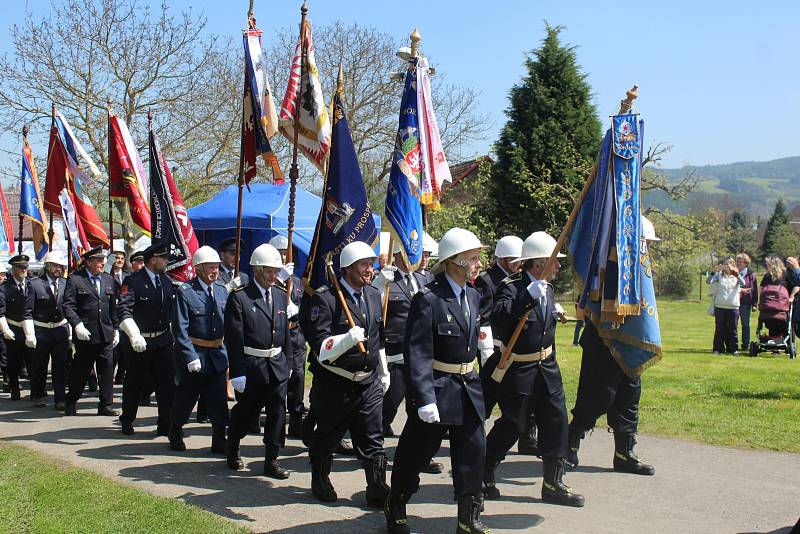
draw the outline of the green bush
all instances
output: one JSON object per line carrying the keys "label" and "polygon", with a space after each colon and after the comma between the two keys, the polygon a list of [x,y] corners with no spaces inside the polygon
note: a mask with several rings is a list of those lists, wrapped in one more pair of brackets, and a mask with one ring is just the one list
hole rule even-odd
{"label": "green bush", "polygon": [[666,296],[682,298],[689,296],[693,288],[693,281],[696,276],[696,269],[681,261],[669,260],[660,264],[655,281],[655,288],[657,296]]}

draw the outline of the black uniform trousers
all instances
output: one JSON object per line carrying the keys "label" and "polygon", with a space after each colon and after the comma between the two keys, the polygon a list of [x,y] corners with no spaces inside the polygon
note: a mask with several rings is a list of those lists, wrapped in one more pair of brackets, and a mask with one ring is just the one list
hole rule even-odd
{"label": "black uniform trousers", "polygon": [[[502,414],[495,422],[487,437],[487,463],[496,463],[502,461],[509,450],[518,440],[525,428],[529,415],[533,413],[538,431],[538,446],[542,457],[565,457],[567,452],[568,423],[563,386],[550,387],[542,374],[541,365],[558,366],[551,358],[543,362],[515,363],[508,368],[504,380],[508,380],[511,373],[520,372],[533,373],[531,391],[522,392],[510,387],[502,388],[502,381],[495,389],[496,399]],[[487,380],[496,384],[490,377],[499,360],[499,351],[496,351],[481,371],[483,382]],[[560,378],[557,382],[561,384]]]}
{"label": "black uniform trousers", "polygon": [[175,367],[173,345],[169,344],[162,347],[148,346],[144,352],[138,353],[132,350],[128,354],[127,368],[123,384],[122,411],[120,421],[124,424],[131,424],[136,418],[142,392],[154,383],[158,410],[157,426],[164,429],[170,425],[172,404],[175,393]]}
{"label": "black uniform trousers", "polygon": [[[265,458],[276,459],[280,448],[284,447],[285,439],[286,403],[287,381],[278,381],[270,368],[269,375],[270,383],[247,383],[244,392],[237,394],[237,402],[231,410],[229,437],[240,440],[246,436],[254,418],[259,417],[262,407],[266,407],[266,419],[264,427],[263,441],[265,446]],[[211,401],[207,393],[206,399],[210,417]],[[223,393],[226,399],[227,393],[223,379]]]}
{"label": "black uniform trousers", "polygon": [[305,369],[306,359],[306,344],[304,343],[299,347],[293,345],[292,356],[290,363],[290,375],[287,385],[287,400],[286,404],[290,417],[294,417],[298,418],[302,417],[305,411],[304,402]]}
{"label": "black uniform trousers", "polygon": [[406,396],[407,387],[403,363],[389,363],[388,367],[390,378],[390,385],[383,398],[383,423],[384,435],[390,427],[396,415],[400,405]]}
{"label": "black uniform trousers", "polygon": [[9,327],[15,335],[14,341],[4,339],[7,351],[7,370],[10,381],[18,381],[20,372],[25,364],[26,366],[26,360],[30,358],[28,354],[31,350],[24,344],[25,336],[21,328],[11,325]]}
{"label": "black uniform trousers", "polygon": [[113,355],[112,343],[98,343],[94,344],[79,341],[75,342],[75,355],[69,373],[69,390],[66,396],[66,404],[75,404],[80,399],[92,369],[96,367],[99,390],[99,408],[111,407],[113,400]]}
{"label": "black uniform trousers", "polygon": [[189,372],[183,369],[178,375],[178,381],[172,406],[172,423],[177,426],[183,426],[188,422],[195,404],[202,394],[204,400],[206,412],[214,427],[226,427],[229,423],[229,413],[227,401],[226,372],[217,373]]}
{"label": "black uniform trousers", "polygon": [[309,449],[310,458],[322,458],[333,452],[349,430],[356,457],[362,460],[370,459],[383,452],[382,412],[383,392],[381,381],[377,377],[368,379],[361,383],[348,381],[337,377],[319,379],[319,373],[329,373],[321,368],[314,377],[310,400],[316,424]]}
{"label": "black uniform trousers", "polygon": [[[69,356],[70,345],[69,340],[63,337],[63,333],[59,332],[56,337],[49,331],[55,329],[42,329],[36,331],[37,345],[33,352],[33,366],[31,378],[31,394],[33,399],[39,399],[47,396],[46,383],[48,367],[52,358],[52,382],[55,402],[65,401],[67,361]],[[58,330],[66,329],[66,326],[60,326]]]}
{"label": "black uniform trousers", "polygon": [[600,338],[596,328],[590,321],[586,321],[586,325],[580,340],[583,351],[576,402],[572,411],[573,417],[573,425],[584,431],[594,427],[598,418],[607,413],[608,425],[618,433],[637,433],[639,417],[638,408],[641,395],[641,377],[631,379],[623,371]]}
{"label": "black uniform trousers", "polygon": [[[487,440],[483,422],[472,409],[466,411],[461,425],[428,424],[422,421],[416,413],[409,413],[396,450],[391,475],[391,484],[392,490],[402,494],[412,494],[417,491],[420,479],[419,475],[438,451],[445,436],[449,434],[453,483],[456,496],[480,494],[482,487],[482,480],[485,463]],[[471,402],[463,390],[463,404],[468,407]]]}

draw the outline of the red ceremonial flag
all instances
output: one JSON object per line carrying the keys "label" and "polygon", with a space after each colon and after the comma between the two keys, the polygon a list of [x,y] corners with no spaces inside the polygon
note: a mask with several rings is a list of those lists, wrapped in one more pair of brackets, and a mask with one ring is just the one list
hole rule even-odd
{"label": "red ceremonial flag", "polygon": [[0,184],[0,212],[2,212],[2,231],[0,231],[2,237],[6,242],[9,255],[15,255],[15,245],[13,233],[13,228],[10,214],[7,205],[2,187]]}
{"label": "red ceremonial flag", "polygon": [[139,158],[126,124],[113,113],[109,113],[108,133],[109,137],[109,181],[110,195],[114,198],[126,199],[128,203],[131,221],[144,233],[150,237],[150,215],[149,204],[142,188],[143,172]]}
{"label": "red ceremonial flag", "polygon": [[44,199],[44,205],[45,209],[56,214],[61,215],[61,204],[59,198],[60,192],[66,187],[66,183],[69,172],[69,166],[66,153],[60,140],[58,129],[54,123],[51,129],[49,142],[47,172],[46,173]]}

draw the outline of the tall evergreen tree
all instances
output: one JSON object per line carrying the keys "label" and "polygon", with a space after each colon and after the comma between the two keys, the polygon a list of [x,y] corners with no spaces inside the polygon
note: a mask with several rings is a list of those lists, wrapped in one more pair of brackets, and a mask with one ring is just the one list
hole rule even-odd
{"label": "tall evergreen tree", "polygon": [[778,249],[778,236],[784,234],[785,227],[789,227],[788,217],[785,211],[785,206],[782,198],[778,198],[773,213],[767,223],[764,236],[761,247],[761,250],[764,256],[772,255],[782,253]]}
{"label": "tall evergreen tree", "polygon": [[541,45],[525,59],[528,73],[510,92],[510,105],[506,112],[508,120],[495,146],[496,158],[489,185],[491,194],[486,197],[486,212],[492,214],[500,234],[512,233],[524,238],[533,231],[544,230],[556,235],[560,232],[597,154],[601,140],[601,125],[591,99],[591,89],[577,63],[575,48],[561,43],[558,36],[563,28],[546,25],[546,36]]}

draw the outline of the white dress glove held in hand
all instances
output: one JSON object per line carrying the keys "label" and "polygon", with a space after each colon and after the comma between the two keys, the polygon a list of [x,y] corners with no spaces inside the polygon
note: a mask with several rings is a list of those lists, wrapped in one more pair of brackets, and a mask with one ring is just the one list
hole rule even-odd
{"label": "white dress glove held in hand", "polygon": [[132,347],[134,351],[140,353],[145,351],[147,346],[146,339],[142,336],[138,327],[133,319],[129,317],[125,319],[120,323],[120,327],[128,336]]}
{"label": "white dress glove held in hand", "polygon": [[381,270],[375,280],[375,282],[379,289],[384,289],[390,282],[394,281],[395,277],[395,273],[397,270],[397,266],[384,266]]}
{"label": "white dress glove held in hand", "polygon": [[287,305],[287,316],[289,319],[293,318],[297,316],[299,312],[299,309],[297,305],[290,301]]}
{"label": "white dress glove held in hand", "polygon": [[283,283],[287,281],[291,277],[293,273],[294,265],[293,263],[287,263],[282,267],[277,276],[279,280]]}
{"label": "white dress glove held in hand", "polygon": [[437,405],[433,403],[418,408],[418,415],[423,422],[428,423],[436,423],[440,422],[440,418]]}
{"label": "white dress glove held in hand", "polygon": [[327,361],[332,362],[355,346],[360,341],[362,342],[366,340],[365,332],[363,328],[358,326],[353,326],[347,333],[329,337],[324,340],[321,345],[319,359],[323,363]]}
{"label": "white dress glove held in hand", "polygon": [[114,331],[114,335],[112,343],[112,348],[114,348],[119,344],[120,336],[119,332],[120,331],[116,330]]}
{"label": "white dress glove held in hand", "polygon": [[196,372],[200,372],[201,368],[201,363],[199,359],[198,359],[190,361],[187,365],[188,371],[191,373]]}
{"label": "white dress glove held in hand", "polygon": [[238,377],[231,378],[231,382],[232,386],[235,391],[240,393],[244,392],[246,385],[246,376],[240,376]]}
{"label": "white dress glove held in hand", "polygon": [[32,349],[35,349],[37,345],[37,342],[35,334],[34,324],[32,319],[22,321],[22,328],[25,335],[25,346]]}
{"label": "white dress glove held in hand", "polygon": [[75,334],[80,341],[90,341],[91,334],[88,329],[84,326],[82,322],[76,325],[74,329]]}
{"label": "white dress glove held in hand", "polygon": [[381,349],[379,352],[379,360],[378,373],[383,389],[384,395],[388,390],[390,386],[390,377],[388,369],[388,363],[385,351],[385,349]]}
{"label": "white dress glove held in hand", "polygon": [[546,296],[547,288],[547,282],[543,280],[539,280],[530,283],[527,287],[528,291],[534,299],[538,299],[542,298]]}
{"label": "white dress glove held in hand", "polygon": [[226,284],[226,286],[229,292],[237,289],[243,286],[242,285],[241,277],[237,276],[237,277],[231,279],[231,281]]}

